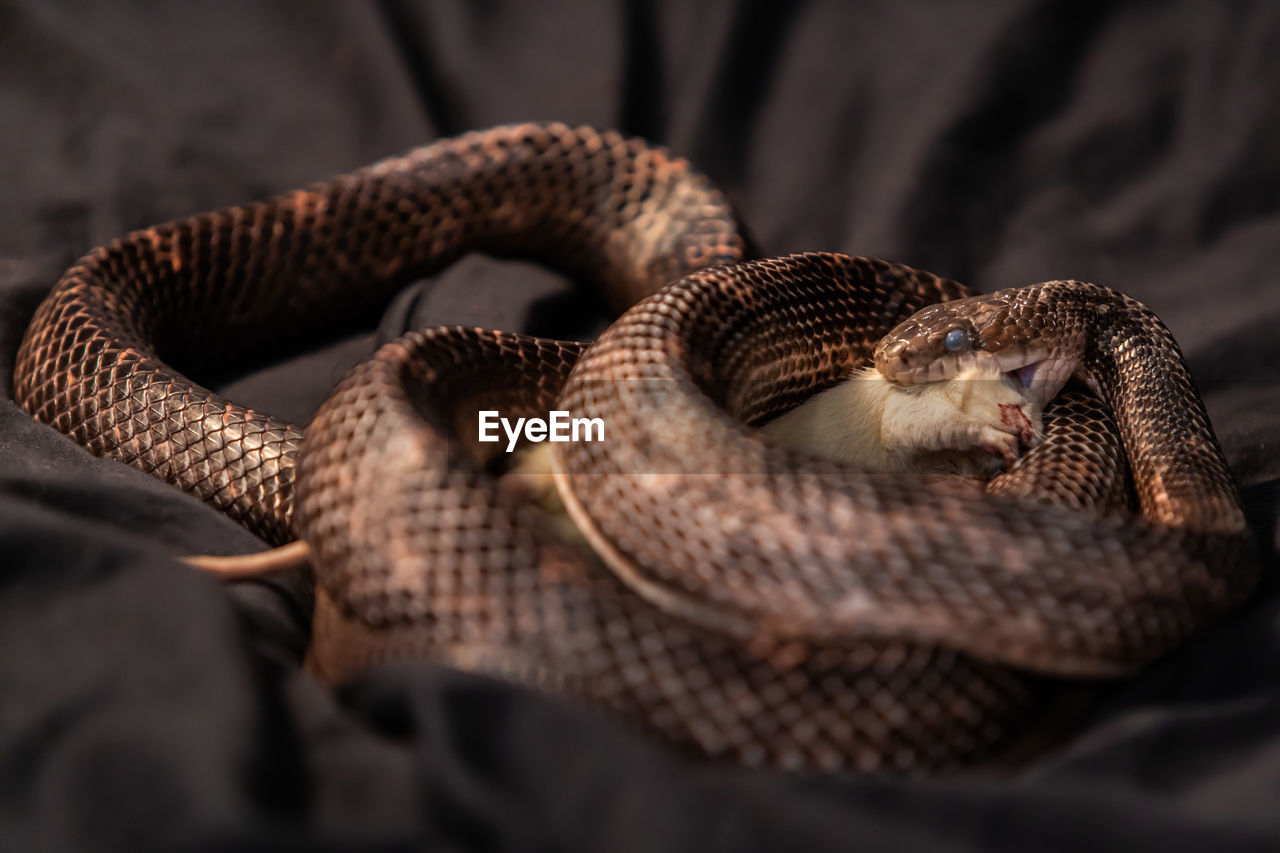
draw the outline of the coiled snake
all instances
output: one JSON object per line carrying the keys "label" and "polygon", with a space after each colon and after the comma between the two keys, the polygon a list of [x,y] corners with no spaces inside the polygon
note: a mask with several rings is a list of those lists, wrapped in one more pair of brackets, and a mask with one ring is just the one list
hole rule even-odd
{"label": "coiled snake", "polygon": [[[1040,675],[1123,674],[1165,651],[1248,593],[1257,570],[1235,488],[1173,338],[1141,304],[1101,287],[1060,282],[953,303],[970,292],[954,282],[883,261],[817,254],[740,263],[746,246],[723,196],[684,161],[620,135],[558,125],[524,125],[468,134],[272,200],[147,228],[92,252],[68,271],[35,315],[16,361],[16,398],[34,415],[90,449],[166,479],[224,511],[275,544],[301,535],[312,547],[317,601],[309,666],[328,681],[388,659],[420,655],[574,696],[711,758],[788,767],[934,769],[985,758],[1027,720],[1040,697]],[[884,373],[903,382],[940,377],[939,342],[960,327],[968,347],[950,360],[1004,359],[1036,382],[1058,385],[1073,371],[1107,404],[1072,391],[1050,407],[1049,438],[982,496],[943,481],[865,476],[770,444],[749,428],[847,375],[896,324],[907,322],[874,356]],[[387,345],[340,383],[306,430],[227,402],[184,376],[240,355],[248,341],[293,344],[372,318],[395,290],[470,251],[532,256],[597,284],[619,310],[638,302],[592,346],[468,328],[430,328]],[[556,445],[557,471],[569,510],[611,571],[547,534],[538,512],[501,488],[474,436],[478,410],[541,416],[553,407],[604,420],[607,440]],[[1135,484],[1137,516],[1113,509],[1127,461]]]}

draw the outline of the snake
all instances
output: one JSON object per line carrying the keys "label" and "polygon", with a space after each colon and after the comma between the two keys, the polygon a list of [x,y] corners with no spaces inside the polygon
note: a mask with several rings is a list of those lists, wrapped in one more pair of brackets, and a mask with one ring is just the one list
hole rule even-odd
{"label": "snake", "polygon": [[[821,252],[757,259],[726,196],[683,158],[617,132],[545,123],[504,126],[448,138],[305,189],[140,230],[90,252],[67,271],[34,314],[15,360],[15,398],[29,413],[95,454],[135,466],[200,498],[276,546],[299,537],[310,547],[316,601],[306,668],[333,684],[385,663],[422,658],[516,682],[613,718],[699,760],[792,770],[930,772],[986,762],[1031,727],[1059,681],[1132,674],[1245,599],[1259,570],[1236,487],[1174,338],[1140,302],[1102,286],[1063,280],[985,295],[934,274],[881,260]],[[940,380],[984,358],[1043,394],[1072,381],[1046,408],[1047,439],[979,492],[954,478],[868,475],[770,442],[754,428],[870,363],[902,385]],[[381,347],[339,383],[305,428],[238,405],[190,379],[372,323],[396,292],[470,252],[536,259],[596,289],[621,316],[590,344],[461,326],[416,330]],[[556,408],[603,421],[604,440],[554,444],[554,476],[566,509],[594,553],[586,556],[549,530],[544,513],[503,487],[502,460],[476,437],[477,412],[533,417]]]}

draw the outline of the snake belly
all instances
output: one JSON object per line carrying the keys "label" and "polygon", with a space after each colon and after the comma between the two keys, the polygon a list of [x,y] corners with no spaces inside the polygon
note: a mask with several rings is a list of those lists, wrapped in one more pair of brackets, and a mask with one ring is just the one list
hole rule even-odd
{"label": "snake belly", "polygon": [[[1160,654],[1245,595],[1255,574],[1242,517],[1160,517],[1160,468],[1141,452],[1163,429],[1158,413],[1128,397],[1067,395],[1047,411],[1051,437],[980,497],[950,482],[870,479],[767,444],[747,427],[792,406],[869,359],[880,336],[926,305],[971,295],[961,285],[895,264],[835,255],[809,255],[706,268],[740,260],[745,246],[725,199],[684,161],[615,134],[551,124],[470,133],[273,200],[156,226],[94,251],[69,271],[38,311],[20,349],[14,384],[21,404],[95,453],[130,463],[201,497],[274,543],[299,533],[312,547],[317,597],[309,669],[331,682],[387,660],[424,657],[516,680],[602,709],[697,756],[780,768],[938,770],[988,758],[1029,722],[1043,695],[1041,676],[1124,673]],[[618,309],[642,300],[591,347],[494,331],[445,327],[406,335],[353,370],[303,430],[223,400],[181,374],[237,357],[234,343],[257,336],[285,346],[373,316],[396,289],[472,250],[537,258],[597,284]],[[472,429],[479,409],[540,416],[553,407],[604,417],[609,440],[561,446],[556,456],[566,504],[603,560],[585,560],[548,533],[538,511],[503,491]],[[1207,419],[1193,417],[1196,463],[1179,469],[1181,495],[1239,507]],[[1108,325],[1093,351],[1095,384],[1126,385],[1134,361],[1104,356],[1127,343]],[[1138,518],[1114,510],[1130,498],[1124,472],[1137,475]],[[1170,337],[1154,346],[1176,368],[1182,364]]]}

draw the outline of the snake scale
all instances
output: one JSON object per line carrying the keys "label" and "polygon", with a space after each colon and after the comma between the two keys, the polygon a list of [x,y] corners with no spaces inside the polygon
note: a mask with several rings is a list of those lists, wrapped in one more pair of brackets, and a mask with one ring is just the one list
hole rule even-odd
{"label": "snake scale", "polygon": [[[65,274],[35,315],[16,360],[15,396],[32,414],[91,450],[161,477],[229,514],[273,544],[301,536],[310,544],[317,591],[309,669],[330,682],[393,658],[426,657],[575,697],[702,757],[783,768],[937,770],[989,758],[1042,707],[1046,677],[1124,674],[1159,655],[1248,594],[1258,570],[1234,485],[1173,338],[1140,303],[1101,287],[1061,281],[981,298],[957,283],[893,263],[821,253],[745,262],[746,244],[724,196],[683,160],[615,133],[552,124],[503,127],[441,141],[304,190],[139,231],[88,254]],[[871,360],[902,383],[936,377],[938,339],[960,323],[972,334],[971,358],[1027,351],[1041,338],[1063,339],[1089,392],[1069,389],[1048,407],[1048,438],[982,494],[940,478],[870,477],[770,444],[751,429]],[[387,345],[343,379],[306,429],[239,407],[186,378],[272,345],[293,346],[372,320],[398,289],[472,251],[534,258],[594,284],[623,316],[591,345],[455,326],[415,332]],[[504,488],[473,427],[482,408],[512,417],[542,415],[553,407],[603,419],[607,440],[555,445],[556,475],[568,510],[602,559],[587,559],[549,533],[539,511]],[[875,344],[899,323],[895,344]]]}

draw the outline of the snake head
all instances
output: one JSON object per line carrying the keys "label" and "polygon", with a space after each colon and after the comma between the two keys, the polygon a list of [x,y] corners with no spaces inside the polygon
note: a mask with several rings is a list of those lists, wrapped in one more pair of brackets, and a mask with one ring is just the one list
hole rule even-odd
{"label": "snake head", "polygon": [[966,371],[1000,372],[1025,389],[1041,408],[1056,395],[1075,370],[1079,359],[1078,348],[1058,326],[1055,314],[1036,301],[1037,288],[1012,289],[926,306],[897,326],[877,344],[874,355],[875,366],[887,380],[907,385],[951,380]]}

